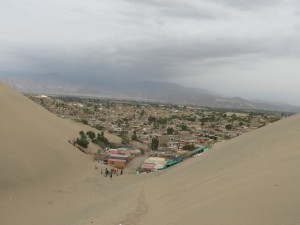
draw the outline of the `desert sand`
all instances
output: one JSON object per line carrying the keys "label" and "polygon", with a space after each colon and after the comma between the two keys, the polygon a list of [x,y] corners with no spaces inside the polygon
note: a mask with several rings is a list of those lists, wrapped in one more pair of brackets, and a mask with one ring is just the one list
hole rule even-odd
{"label": "desert sand", "polygon": [[126,173],[111,180],[100,175],[100,169],[94,170],[95,162],[68,143],[69,139],[77,135],[80,128],[72,122],[60,119],[0,82],[0,121],[1,127],[0,146],[0,225],[33,225],[37,224],[52,225],[85,225],[89,224],[110,225],[116,224],[131,225],[169,224],[242,225],[295,225],[300,223],[300,115],[296,115],[222,143],[216,145],[199,157],[189,159],[178,165],[167,170],[156,173],[137,175],[130,175]]}

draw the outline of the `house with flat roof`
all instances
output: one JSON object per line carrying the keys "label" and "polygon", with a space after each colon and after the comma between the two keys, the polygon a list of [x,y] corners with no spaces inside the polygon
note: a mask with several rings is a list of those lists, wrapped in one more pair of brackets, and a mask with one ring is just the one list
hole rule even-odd
{"label": "house with flat roof", "polygon": [[120,155],[110,155],[107,161],[107,163],[108,165],[116,168],[121,169],[125,168],[128,162],[129,162],[129,158],[128,156]]}

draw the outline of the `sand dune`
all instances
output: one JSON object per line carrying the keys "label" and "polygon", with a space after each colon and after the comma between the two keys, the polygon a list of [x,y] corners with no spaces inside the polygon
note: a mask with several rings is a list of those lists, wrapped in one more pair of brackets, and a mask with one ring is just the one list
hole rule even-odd
{"label": "sand dune", "polygon": [[35,103],[1,83],[0,84],[0,121],[1,127],[0,144],[1,148],[0,167],[0,190],[21,184],[25,184],[38,181],[47,177],[57,175],[65,170],[84,167],[91,163],[84,156],[68,143],[68,140],[78,135],[79,129],[76,129],[76,126],[53,115]]}
{"label": "sand dune", "polygon": [[148,211],[138,224],[207,224],[240,224],[247,225],[262,224],[266,225],[285,224],[300,224],[300,148],[300,114],[279,122],[249,133],[225,143],[219,144],[199,158],[193,159],[171,170],[152,181],[145,188],[145,202]]}
{"label": "sand dune", "polygon": [[293,225],[300,224],[300,115],[296,115],[226,142],[219,143],[199,157],[188,160],[168,170],[159,173],[135,176],[126,174],[110,180],[99,175],[99,170],[92,169],[94,164],[68,144],[66,140],[79,132],[74,126],[56,117],[0,83],[1,142],[0,173],[0,224],[11,225],[15,224],[30,225],[40,224],[47,225],[84,225],[91,224],[108,225],[119,224],[128,225],[173,224],[238,225]]}

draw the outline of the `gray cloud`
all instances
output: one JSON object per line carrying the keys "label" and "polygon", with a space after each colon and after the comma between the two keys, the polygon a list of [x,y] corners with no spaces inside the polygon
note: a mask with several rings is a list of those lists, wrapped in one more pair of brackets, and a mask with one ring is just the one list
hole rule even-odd
{"label": "gray cloud", "polygon": [[208,7],[204,5],[195,4],[195,2],[191,1],[151,1],[123,0],[126,2],[137,5],[142,5],[142,7],[146,9],[150,8],[153,10],[155,10],[164,17],[171,17],[181,19],[216,19],[221,14],[217,15],[217,13],[220,13],[224,15],[224,12],[220,12],[212,11],[208,10]]}
{"label": "gray cloud", "polygon": [[268,8],[273,7],[283,2],[290,2],[292,1],[272,0],[263,0],[265,1],[257,0],[248,1],[240,0],[215,0],[216,3],[230,7],[232,7],[244,10],[258,10],[262,8]]}
{"label": "gray cloud", "polygon": [[[226,78],[233,79],[232,74],[236,77],[259,77],[263,74],[278,74],[278,69],[274,70],[271,64],[286,66],[289,60],[299,59],[300,47],[299,41],[300,36],[299,3],[294,0],[280,0],[252,1],[224,0],[208,1],[190,0],[186,1],[178,0],[142,0],[119,0],[113,1],[79,0],[75,2],[70,0],[53,1],[21,0],[1,1],[0,16],[0,26],[1,30],[0,49],[0,70],[20,71],[46,73],[57,73],[72,77],[84,77],[88,79],[125,80],[159,80],[170,81],[175,80],[180,83],[197,86],[205,81],[222,78],[224,87],[233,88],[232,84]],[[295,81],[295,75],[298,71],[297,63],[293,63],[288,74],[281,75],[290,78],[291,86]],[[267,84],[265,90],[273,93]],[[300,93],[294,90],[293,95],[298,94],[300,100]],[[211,84],[211,88],[219,89]],[[243,92],[239,89],[237,95]],[[252,75],[248,73],[250,67]]]}

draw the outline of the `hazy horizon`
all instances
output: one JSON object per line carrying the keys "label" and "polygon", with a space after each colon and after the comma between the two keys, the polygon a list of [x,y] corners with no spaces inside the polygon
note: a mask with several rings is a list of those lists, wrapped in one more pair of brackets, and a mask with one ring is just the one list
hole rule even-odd
{"label": "hazy horizon", "polygon": [[125,0],[107,1],[84,0],[72,1],[68,0],[54,1],[21,0],[1,1],[1,16],[0,25],[1,29],[0,48],[0,71],[45,74],[60,74],[71,78],[76,77],[92,82],[96,80],[119,81],[157,81],[174,82],[187,87],[195,87],[204,89],[228,96],[282,102],[300,106],[299,74],[300,68],[300,45],[298,41],[300,34],[300,2],[293,0],[254,1],[248,2],[236,0],[217,0],[213,1],[179,0],[149,1]]}

